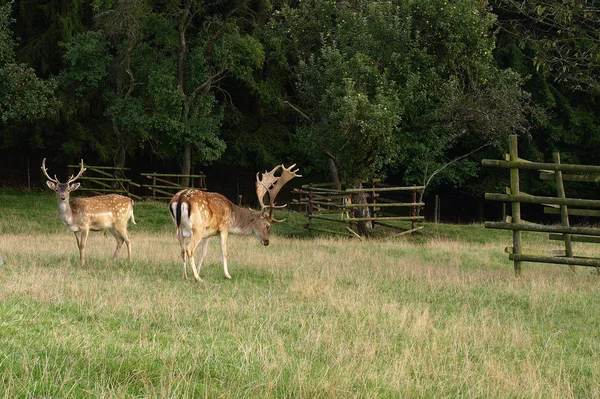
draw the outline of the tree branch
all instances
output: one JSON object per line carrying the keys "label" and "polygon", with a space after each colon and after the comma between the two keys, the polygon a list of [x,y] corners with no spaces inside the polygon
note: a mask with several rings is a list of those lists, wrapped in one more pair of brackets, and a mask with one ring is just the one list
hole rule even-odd
{"label": "tree branch", "polygon": [[282,102],[290,107],[308,121],[311,122],[312,122],[310,118],[304,113],[299,109],[288,101],[286,100],[285,100]]}

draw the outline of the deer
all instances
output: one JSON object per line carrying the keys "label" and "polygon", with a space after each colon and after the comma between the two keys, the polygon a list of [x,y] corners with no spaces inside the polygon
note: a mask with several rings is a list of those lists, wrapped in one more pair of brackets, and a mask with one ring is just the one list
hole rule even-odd
{"label": "deer", "polygon": [[[220,235],[221,257],[225,279],[231,279],[228,269],[227,256],[227,239],[229,234],[245,235],[253,233],[262,245],[268,246],[270,241],[269,235],[272,223],[286,221],[276,219],[273,214],[275,209],[280,209],[288,204],[276,205],[275,200],[282,187],[292,179],[301,175],[296,174],[300,169],[292,170],[297,164],[293,164],[287,169],[282,163],[269,172],[265,171],[260,178],[260,171],[256,175],[255,188],[261,210],[239,207],[221,194],[193,189],[185,189],[180,191],[173,196],[169,203],[170,214],[175,225],[183,262],[183,278],[187,280],[187,264],[190,264],[195,282],[203,281],[198,274],[207,252],[209,237]],[[194,256],[197,245],[202,244],[197,268]],[[269,205],[264,205],[264,196],[269,193]],[[282,167],[280,177],[274,174]]]}
{"label": "deer", "polygon": [[48,180],[46,184],[51,190],[55,191],[58,204],[58,213],[61,221],[75,235],[80,255],[79,265],[83,266],[85,262],[85,249],[89,231],[109,231],[116,240],[116,247],[112,259],[116,259],[122,244],[126,243],[128,254],[128,262],[132,260],[130,237],[127,230],[128,222],[131,218],[132,223],[136,224],[133,212],[134,203],[131,198],[116,194],[101,195],[85,198],[77,198],[70,201],[70,193],[80,187],[80,183],[73,183],[83,175],[86,170],[82,158],[79,173],[75,176],[71,175],[66,183],[61,183],[56,176],[50,178],[45,165],[46,158],[44,157],[41,168]]}

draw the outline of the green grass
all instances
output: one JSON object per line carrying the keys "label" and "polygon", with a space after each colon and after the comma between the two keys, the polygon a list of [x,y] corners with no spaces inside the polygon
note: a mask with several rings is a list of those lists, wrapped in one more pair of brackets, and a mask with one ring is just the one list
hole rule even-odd
{"label": "green grass", "polygon": [[[563,266],[524,263],[522,278],[516,279],[503,247],[511,245],[510,233],[485,229],[480,225],[428,225],[415,237],[364,240],[316,235],[305,230],[303,216],[285,211],[277,215],[289,219],[275,226],[270,247],[262,247],[252,236],[231,236],[229,246],[230,280],[224,280],[217,239],[212,239],[206,261],[201,270],[203,284],[183,280],[174,229],[165,204],[135,203],[136,226],[131,226],[134,262],[126,263],[124,250],[116,262],[109,260],[115,240],[97,233],[90,235],[88,261],[84,267],[77,266],[78,255],[75,240],[58,219],[53,193],[0,191],[0,253],[7,263],[0,267],[0,397],[174,397],[296,397],[300,398],[339,397],[600,397],[600,338],[600,280],[593,270],[579,267],[574,274]],[[532,234],[524,239],[526,247],[542,251],[558,245]],[[597,248],[578,243],[577,252],[593,256]]]}

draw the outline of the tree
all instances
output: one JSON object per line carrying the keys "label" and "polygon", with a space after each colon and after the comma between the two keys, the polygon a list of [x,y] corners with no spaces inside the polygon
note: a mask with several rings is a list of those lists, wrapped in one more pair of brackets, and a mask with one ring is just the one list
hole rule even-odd
{"label": "tree", "polygon": [[[600,154],[588,149],[597,147],[600,142],[600,125],[598,121],[598,104],[600,100],[599,69],[600,26],[598,22],[600,6],[595,2],[581,0],[565,1],[546,0],[526,1],[499,0],[489,2],[498,16],[499,31],[496,58],[500,65],[516,70],[522,75],[531,76],[524,87],[532,96],[532,101],[545,111],[534,122],[527,140],[520,140],[522,156],[534,161],[548,161],[552,159],[552,152],[560,151],[563,163],[600,164]],[[555,191],[549,184],[541,185],[536,181],[527,182],[531,192],[546,195]],[[581,196],[589,195],[581,192]]]}
{"label": "tree", "polygon": [[13,20],[10,16],[11,10],[11,3],[0,6],[0,118],[3,124],[16,123],[28,119],[40,119],[53,114],[56,110],[57,103],[54,94],[54,81],[39,79],[32,68],[16,61],[15,44],[12,33],[9,26]]}
{"label": "tree", "polygon": [[[138,51],[138,46],[144,39],[146,16],[150,9],[144,1],[122,0],[116,2],[113,9],[96,12],[96,29],[75,35],[72,40],[62,44],[66,51],[64,58],[67,66],[61,73],[60,80],[65,106],[72,118],[77,119],[83,114],[88,116],[94,123],[84,128],[86,136],[93,132],[91,142],[96,142],[96,150],[101,153],[102,158],[112,158],[113,165],[119,169],[125,166],[127,155],[148,139],[147,133],[148,119],[144,109],[144,102],[142,93],[137,94],[136,73],[142,74],[140,81],[144,82],[143,69],[138,66],[143,64],[143,49]],[[134,66],[134,60],[138,60],[138,65]]]}
{"label": "tree", "polygon": [[347,2],[315,1],[283,6],[273,26],[274,35],[291,38],[285,43],[289,59],[297,58],[297,64],[290,63],[295,76],[296,107],[306,122],[299,131],[307,152],[313,157],[327,160],[332,180],[340,180],[354,184],[368,177],[380,176],[392,171],[404,171],[405,180],[428,178],[430,171],[441,168],[455,157],[452,152],[468,146],[466,152],[488,145],[510,133],[526,130],[527,125],[528,98],[521,88],[522,80],[514,71],[497,69],[492,54],[494,47],[494,17],[480,0],[456,2],[437,1],[398,1],[363,1]]}
{"label": "tree", "polygon": [[600,5],[593,1],[585,0],[538,0],[532,1],[510,0],[495,0],[489,2],[502,16],[500,27],[509,34],[514,35],[521,48],[530,47],[530,57],[536,69],[545,69],[558,82],[572,89],[581,91],[592,90],[598,93],[600,85]]}
{"label": "tree", "polygon": [[154,27],[170,27],[165,31],[153,30],[151,34],[156,57],[159,61],[149,78],[148,88],[153,109],[153,126],[168,142],[173,150],[181,153],[182,175],[190,174],[192,159],[192,150],[196,152],[197,162],[207,163],[218,159],[225,149],[224,142],[218,135],[224,113],[217,96],[224,102],[231,101],[231,94],[222,86],[225,79],[235,79],[243,84],[253,82],[253,72],[262,66],[264,54],[261,44],[253,37],[240,31],[236,16],[246,10],[246,4],[242,1],[229,9],[227,5],[209,4],[202,1],[185,1],[165,3],[166,11],[155,16]]}

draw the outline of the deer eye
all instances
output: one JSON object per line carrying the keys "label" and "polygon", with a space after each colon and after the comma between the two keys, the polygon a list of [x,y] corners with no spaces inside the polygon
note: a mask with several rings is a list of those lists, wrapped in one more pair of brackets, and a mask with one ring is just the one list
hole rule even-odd
{"label": "deer eye", "polygon": [[268,223],[266,226],[266,230],[269,231],[270,231],[270,226]]}

